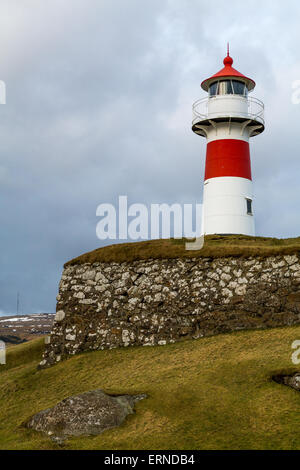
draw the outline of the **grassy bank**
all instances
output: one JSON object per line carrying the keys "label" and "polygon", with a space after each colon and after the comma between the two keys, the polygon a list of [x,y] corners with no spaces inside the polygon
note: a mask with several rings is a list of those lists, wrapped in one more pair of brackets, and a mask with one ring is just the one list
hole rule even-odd
{"label": "grassy bank", "polygon": [[261,237],[238,236],[234,235],[230,236],[211,236],[206,236],[204,246],[201,250],[195,251],[186,251],[185,246],[186,240],[165,239],[146,241],[142,242],[117,244],[106,246],[84,254],[66,263],[66,266],[81,263],[106,262],[121,262],[151,259],[161,259],[207,257],[215,258],[236,256],[235,257],[259,256],[263,257],[276,255],[291,254],[296,254],[300,253],[300,238],[281,239]]}
{"label": "grassy bank", "polygon": [[43,346],[42,339],[9,348],[6,366],[0,366],[0,449],[54,449],[59,447],[47,438],[35,432],[23,428],[22,423],[31,415],[41,410],[52,406],[65,397],[93,389],[100,388],[109,393],[122,394],[148,393],[149,398],[137,404],[137,413],[129,417],[122,426],[96,437],[72,438],[66,442],[63,449],[300,449],[300,393],[272,381],[270,376],[282,372],[292,372],[296,370],[291,361],[291,343],[300,337],[300,326],[261,331],[241,332],[179,343],[167,346],[147,348],[142,347],[92,352],[76,356],[49,369],[37,371],[36,366],[40,359]]}

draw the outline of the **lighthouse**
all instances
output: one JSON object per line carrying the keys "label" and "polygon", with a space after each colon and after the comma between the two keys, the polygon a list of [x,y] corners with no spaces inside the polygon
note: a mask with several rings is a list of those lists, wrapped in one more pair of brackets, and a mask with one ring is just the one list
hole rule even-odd
{"label": "lighthouse", "polygon": [[192,129],[194,133],[206,138],[207,145],[204,182],[203,201],[202,234],[206,235],[215,234],[227,235],[232,234],[255,235],[251,165],[249,145],[250,138],[261,134],[264,130],[264,104],[256,98],[248,96],[255,87],[255,82],[233,68],[233,59],[229,56],[229,45],[224,62],[224,67],[219,72],[202,82],[201,86],[208,96],[195,102],[193,106],[193,118]]}

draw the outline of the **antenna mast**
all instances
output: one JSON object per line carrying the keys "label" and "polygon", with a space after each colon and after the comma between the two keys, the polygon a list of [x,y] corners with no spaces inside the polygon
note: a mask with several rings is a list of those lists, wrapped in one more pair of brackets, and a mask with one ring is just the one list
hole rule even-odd
{"label": "antenna mast", "polygon": [[18,291],[17,296],[17,317],[19,315],[19,311],[20,301],[20,295]]}

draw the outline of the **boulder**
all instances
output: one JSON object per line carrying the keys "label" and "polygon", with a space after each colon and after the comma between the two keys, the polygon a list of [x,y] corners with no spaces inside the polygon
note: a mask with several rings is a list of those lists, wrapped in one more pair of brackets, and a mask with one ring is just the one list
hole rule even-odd
{"label": "boulder", "polygon": [[68,437],[72,436],[89,435],[98,435],[107,430],[121,425],[127,416],[134,413],[134,406],[136,402],[146,398],[146,395],[135,395],[111,396],[106,394],[101,390],[96,390],[66,398],[53,407],[42,411],[31,417],[26,423],[26,427],[44,433],[57,442],[62,441]]}
{"label": "boulder", "polygon": [[300,391],[300,372],[297,372],[297,373],[290,375],[278,375],[273,377],[273,378],[275,382],[289,386],[298,391]]}
{"label": "boulder", "polygon": [[300,391],[300,373],[297,373],[291,376],[285,377],[285,384],[288,385],[296,390]]}

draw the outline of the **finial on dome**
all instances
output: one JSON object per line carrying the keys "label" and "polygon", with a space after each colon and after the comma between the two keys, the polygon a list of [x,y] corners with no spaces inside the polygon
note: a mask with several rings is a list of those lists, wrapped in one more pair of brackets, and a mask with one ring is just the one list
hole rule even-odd
{"label": "finial on dome", "polygon": [[232,66],[233,62],[233,59],[230,57],[229,52],[230,54],[229,49],[229,41],[227,44],[227,55],[224,60],[223,62],[225,66]]}

